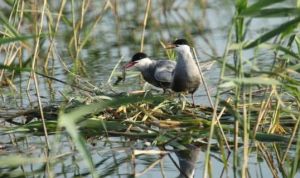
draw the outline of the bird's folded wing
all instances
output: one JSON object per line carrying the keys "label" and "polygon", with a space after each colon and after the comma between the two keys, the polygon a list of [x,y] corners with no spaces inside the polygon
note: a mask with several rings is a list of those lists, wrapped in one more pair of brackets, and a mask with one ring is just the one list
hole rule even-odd
{"label": "bird's folded wing", "polygon": [[158,65],[157,63],[156,69],[154,75],[155,79],[161,82],[172,82],[172,78],[173,72],[175,68],[176,63],[172,61],[159,61]]}
{"label": "bird's folded wing", "polygon": [[172,82],[172,72],[168,71],[165,71],[157,70],[154,75],[155,79],[161,82]]}

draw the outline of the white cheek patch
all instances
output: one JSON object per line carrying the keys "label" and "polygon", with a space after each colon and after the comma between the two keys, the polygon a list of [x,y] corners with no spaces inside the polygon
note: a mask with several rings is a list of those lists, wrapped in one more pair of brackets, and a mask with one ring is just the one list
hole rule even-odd
{"label": "white cheek patch", "polygon": [[178,45],[175,49],[177,50],[175,51],[181,52],[190,51],[190,47],[187,45]]}
{"label": "white cheek patch", "polygon": [[138,63],[134,65],[137,66],[135,67],[142,68],[149,65],[151,62],[152,61],[148,58],[144,58],[142,59],[136,62]]}

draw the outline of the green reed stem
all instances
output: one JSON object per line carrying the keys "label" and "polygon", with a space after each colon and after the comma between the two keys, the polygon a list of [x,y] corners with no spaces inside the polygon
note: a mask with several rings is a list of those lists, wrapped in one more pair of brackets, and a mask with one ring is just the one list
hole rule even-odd
{"label": "green reed stem", "polygon": [[[214,126],[216,122],[218,114],[217,113],[217,109],[214,109],[212,119],[212,123],[210,127],[209,137],[208,139],[207,150],[205,156],[205,162],[203,174],[203,177],[206,178],[212,173],[209,172],[210,160],[210,151],[213,137],[214,133]],[[231,42],[233,30],[233,25],[231,25],[227,35],[227,40],[224,52],[222,58],[222,66],[220,74],[219,84],[217,85],[222,84],[226,69],[227,57],[228,55]],[[218,108],[220,101],[221,88],[218,87],[216,93],[216,98],[214,106],[214,108]]]}

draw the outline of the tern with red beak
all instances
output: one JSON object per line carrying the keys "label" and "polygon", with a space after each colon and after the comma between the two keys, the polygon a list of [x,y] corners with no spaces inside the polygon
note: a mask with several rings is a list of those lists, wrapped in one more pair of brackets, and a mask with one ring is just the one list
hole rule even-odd
{"label": "tern with red beak", "polygon": [[145,81],[157,87],[161,88],[165,91],[166,89],[170,89],[173,78],[172,79],[173,72],[175,68],[176,63],[174,61],[168,60],[153,60],[148,57],[145,53],[139,52],[132,56],[130,63],[129,61],[125,66],[126,70],[132,67],[137,70],[140,71]]}
{"label": "tern with red beak", "polygon": [[193,107],[195,105],[194,98],[194,93],[198,88],[201,83],[201,79],[200,72],[195,60],[193,58],[190,47],[186,39],[178,39],[171,44],[166,47],[168,49],[173,48],[177,53],[177,63],[173,73],[172,78],[171,89],[176,92],[187,92],[191,94],[193,103]]}

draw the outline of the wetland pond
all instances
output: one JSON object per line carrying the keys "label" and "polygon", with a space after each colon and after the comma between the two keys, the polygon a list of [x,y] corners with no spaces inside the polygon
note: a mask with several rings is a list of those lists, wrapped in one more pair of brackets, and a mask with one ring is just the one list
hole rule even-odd
{"label": "wetland pond", "polygon": [[[300,1],[286,0],[257,0],[252,1],[242,0],[198,0],[128,0],[124,1],[112,0],[93,1],[89,0],[76,1],[8,0],[0,0],[0,91],[1,95],[0,108],[0,177],[133,177],[154,178],[229,177],[300,177],[299,169],[300,143],[299,131],[300,113],[300,64],[300,15]],[[163,91],[145,82],[138,71],[124,70],[124,66],[136,52],[143,51],[152,58],[159,59],[177,60],[176,52],[163,48],[169,43],[179,38],[184,38],[188,40],[200,65],[211,64],[208,69],[203,70],[204,83],[195,93],[196,106],[192,106],[190,95],[180,95]]]}

